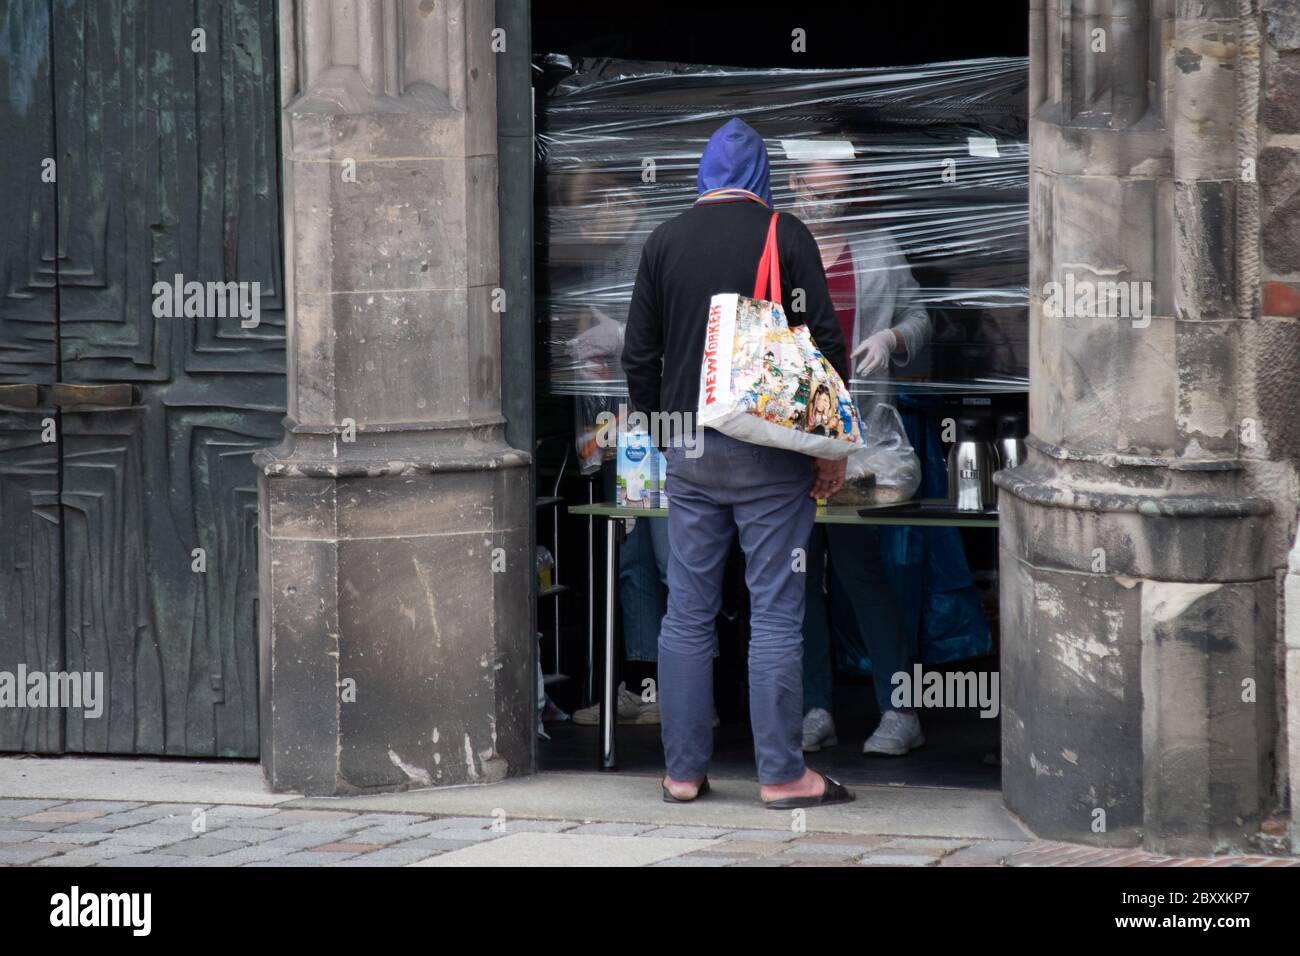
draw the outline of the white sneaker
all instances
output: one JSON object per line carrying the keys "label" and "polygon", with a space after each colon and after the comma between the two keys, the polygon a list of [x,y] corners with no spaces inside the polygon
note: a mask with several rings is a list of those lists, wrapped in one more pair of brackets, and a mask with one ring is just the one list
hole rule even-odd
{"label": "white sneaker", "polygon": [[805,715],[803,721],[802,748],[803,752],[815,752],[825,747],[832,747],[838,744],[832,716],[825,708],[814,708]]}
{"label": "white sneaker", "polygon": [[924,745],[925,741],[921,729],[918,715],[914,712],[907,712],[890,709],[885,712],[876,730],[864,744],[862,751],[864,755],[876,755],[901,756]]}
{"label": "white sneaker", "polygon": [[[617,720],[619,724],[660,724],[659,706],[656,702],[643,702],[640,696],[628,690],[625,683],[620,682],[616,696],[617,710]],[[591,726],[598,726],[600,707],[598,703],[576,711],[572,716],[572,720],[576,725]]]}
{"label": "white sneaker", "polygon": [[658,702],[645,702],[640,695],[627,689],[625,685],[620,684],[618,705],[619,719],[620,723],[645,724],[660,724],[660,712]]}

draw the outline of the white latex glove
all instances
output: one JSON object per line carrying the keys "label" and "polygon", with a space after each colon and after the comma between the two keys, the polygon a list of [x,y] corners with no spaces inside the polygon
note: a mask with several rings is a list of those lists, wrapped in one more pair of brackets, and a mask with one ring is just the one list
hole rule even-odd
{"label": "white latex glove", "polygon": [[574,360],[585,361],[591,358],[617,356],[621,351],[623,342],[624,326],[598,309],[592,308],[592,312],[597,321],[593,326],[576,336],[568,345]]}
{"label": "white latex glove", "polygon": [[885,329],[872,335],[862,342],[853,352],[853,359],[860,359],[857,365],[857,373],[867,376],[887,366],[891,354],[895,347],[895,335],[891,329]]}

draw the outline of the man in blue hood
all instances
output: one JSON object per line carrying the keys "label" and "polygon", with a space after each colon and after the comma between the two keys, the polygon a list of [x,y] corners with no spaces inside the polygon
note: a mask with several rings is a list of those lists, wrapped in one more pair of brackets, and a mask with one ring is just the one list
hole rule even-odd
{"label": "man in blue hood", "polygon": [[[840,783],[805,767],[802,749],[802,635],[805,583],[801,556],[811,534],[816,498],[828,497],[843,483],[845,462],[818,461],[796,452],[751,444],[711,430],[684,444],[681,432],[695,430],[687,424],[666,441],[669,524],[668,609],[660,632],[658,694],[667,771],[662,787],[665,801],[689,801],[708,793],[707,767],[712,754],[712,672],[715,629],[727,556],[736,533],[745,554],[751,613],[749,656],[750,713],[761,799],[769,808],[786,809],[852,800],[852,796]],[[743,121],[733,118],[713,133],[700,160],[697,204],[655,230],[643,249],[631,301],[622,357],[631,402],[639,411],[668,423],[691,423],[697,414],[707,315],[712,295],[723,293],[753,294],[758,263],[772,216],[768,157],[761,137]],[[819,348],[846,381],[849,376],[845,344],[829,294],[818,246],[808,229],[793,215],[779,214],[776,227],[783,302],[804,304],[804,311],[787,313],[790,324],[806,323]]]}

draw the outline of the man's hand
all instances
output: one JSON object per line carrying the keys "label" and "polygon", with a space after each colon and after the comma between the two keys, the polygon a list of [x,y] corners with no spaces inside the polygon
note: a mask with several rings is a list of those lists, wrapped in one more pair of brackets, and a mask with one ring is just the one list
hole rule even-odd
{"label": "man's hand", "polygon": [[886,329],[872,335],[862,342],[853,352],[853,359],[860,359],[856,371],[862,375],[867,376],[878,370],[887,366],[892,352],[899,346],[893,329]]}
{"label": "man's hand", "polygon": [[845,479],[847,460],[843,459],[836,460],[814,459],[815,480],[809,495],[815,499],[827,499],[843,486]]}

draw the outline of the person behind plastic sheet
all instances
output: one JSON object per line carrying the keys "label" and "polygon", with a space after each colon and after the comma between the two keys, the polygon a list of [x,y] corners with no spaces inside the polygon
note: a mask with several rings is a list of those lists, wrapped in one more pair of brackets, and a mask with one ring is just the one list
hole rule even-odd
{"label": "person behind plastic sheet", "polygon": [[[594,441],[604,501],[616,500],[615,433],[598,434],[595,423],[600,412],[617,413],[624,400],[613,393],[623,338],[623,322],[608,313],[618,315],[616,291],[631,285],[638,262],[644,203],[613,174],[586,165],[548,183],[552,193],[548,252],[553,299],[579,304],[572,336],[563,338],[569,363],[558,370],[581,390],[576,404],[579,416],[579,455],[585,459],[583,441]],[[636,522],[618,554],[619,602],[622,614],[624,658],[616,710],[620,724],[658,724],[659,708],[652,696],[640,693],[649,681],[657,681],[657,642],[665,605],[668,553],[666,521],[649,519]],[[599,724],[599,703],[573,712],[573,722],[582,725]]]}
{"label": "person behind plastic sheet", "polygon": [[[843,484],[846,463],[814,460],[802,454],[744,442],[707,429],[685,444],[679,430],[665,441],[669,489],[669,598],[659,640],[659,698],[667,773],[661,784],[664,800],[689,801],[708,792],[707,772],[712,753],[713,646],[725,564],[736,532],[745,555],[751,614],[748,670],[751,722],[761,799],[768,807],[789,808],[854,799],[841,784],[806,767],[800,744],[802,709],[801,655],[805,584],[798,556],[812,529],[816,498],[831,494]],[[759,134],[735,118],[714,132],[702,154],[697,178],[700,195],[693,207],[655,229],[642,251],[629,311],[622,360],[634,408],[671,422],[697,412],[708,308],[713,294],[734,292],[750,295],[772,212],[767,154]],[[814,237],[793,215],[780,214],[777,229],[784,302],[794,288],[804,289],[807,307],[803,318],[828,361],[847,379],[847,356]]]}
{"label": "person behind plastic sheet", "polygon": [[[878,385],[888,380],[892,366],[906,366],[928,346],[932,326],[925,308],[916,301],[917,284],[899,247],[887,230],[871,226],[853,211],[862,191],[863,176],[846,162],[813,161],[791,176],[795,214],[805,222],[817,240],[841,331],[851,344],[858,374]],[[863,745],[863,754],[901,756],[925,743],[916,711],[893,708],[891,676],[910,670],[909,642],[895,593],[886,578],[877,527],[837,524],[816,526],[808,544],[807,601],[804,624],[804,751],[814,752],[838,742],[831,711],[833,675],[830,626],[826,596],[823,592],[825,555],[829,550],[832,573],[841,583],[871,660],[874,691],[882,719]]]}

